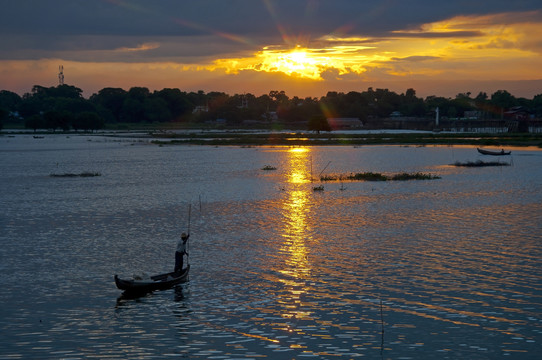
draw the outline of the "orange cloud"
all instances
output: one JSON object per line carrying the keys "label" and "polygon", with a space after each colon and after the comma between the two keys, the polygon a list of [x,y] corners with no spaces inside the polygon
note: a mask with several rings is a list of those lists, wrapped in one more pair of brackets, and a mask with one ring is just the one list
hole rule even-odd
{"label": "orange cloud", "polygon": [[[357,35],[349,36],[324,36],[294,47],[285,44],[264,46],[249,53],[234,53],[230,55],[199,57],[183,62],[173,55],[165,56],[154,62],[139,55],[151,50],[171,50],[199,44],[163,38],[159,42],[147,41],[133,47],[120,47],[112,50],[77,52],[79,61],[62,60],[63,52],[51,59],[0,61],[0,76],[4,87],[22,92],[30,90],[33,85],[54,86],[57,82],[58,65],[64,64],[65,82],[80,87],[88,94],[109,86],[117,87],[146,86],[152,89],[175,87],[193,90],[264,93],[275,89],[286,90],[289,94],[319,96],[331,90],[346,91],[382,86],[399,91],[412,87],[421,93],[421,85],[434,94],[449,94],[442,91],[451,91],[450,83],[473,84],[456,86],[464,91],[493,90],[481,87],[483,83],[542,79],[540,56],[542,52],[542,22],[536,20],[540,13],[501,14],[488,16],[462,16],[427,24],[415,29],[402,30],[379,37]],[[538,83],[524,83],[516,89],[530,85],[529,96],[540,93]],[[227,54],[233,49],[225,45],[220,53]],[[238,51],[247,51],[245,46]]]}
{"label": "orange cloud", "polygon": [[[542,23],[535,21],[537,13],[503,14],[483,16],[461,16],[437,22],[422,25],[420,28],[393,32],[387,37],[368,37],[360,36],[344,37],[324,36],[308,46],[286,49],[275,46],[268,46],[248,57],[218,59],[203,69],[215,71],[221,70],[231,74],[246,70],[258,71],[271,73],[279,72],[294,78],[302,78],[321,81],[326,73],[336,73],[340,76],[350,74],[361,76],[368,71],[378,68],[391,76],[432,76],[440,74],[447,74],[452,77],[458,76],[471,77],[481,74],[485,77],[492,77],[485,70],[495,71],[493,77],[512,79],[520,79],[531,78],[535,74],[542,78],[540,67],[534,65],[542,49]],[[521,68],[507,67],[513,63],[522,64]],[[502,64],[507,64],[506,72],[498,69]]]}

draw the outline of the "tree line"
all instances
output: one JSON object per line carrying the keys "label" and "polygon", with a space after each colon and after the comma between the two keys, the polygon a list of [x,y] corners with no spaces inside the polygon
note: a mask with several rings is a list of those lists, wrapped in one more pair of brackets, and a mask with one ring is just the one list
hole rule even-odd
{"label": "tree line", "polygon": [[441,116],[453,118],[464,117],[467,111],[476,111],[480,119],[501,119],[504,112],[512,108],[521,107],[530,117],[542,118],[542,94],[536,95],[533,99],[517,98],[504,89],[489,95],[483,92],[474,97],[469,92],[457,94],[455,98],[432,96],[424,98],[417,97],[415,90],[411,88],[400,94],[386,89],[369,88],[365,91],[337,92],[331,91],[320,98],[289,96],[283,91],[271,91],[265,95],[241,94],[229,95],[222,92],[186,92],[173,88],[151,91],[144,87],[133,87],[128,90],[117,88],[105,88],[85,99],[80,88],[69,85],[46,87],[35,85],[30,92],[22,96],[7,90],[0,90],[0,129],[3,123],[19,123],[30,129],[75,130],[91,131],[101,129],[107,124],[122,123],[157,123],[178,122],[201,123],[218,121],[234,126],[243,124],[246,120],[265,123],[279,121],[288,124],[306,124],[314,130],[326,130],[325,118],[357,118],[361,120],[386,118],[392,115],[417,118],[434,117],[437,107]]}

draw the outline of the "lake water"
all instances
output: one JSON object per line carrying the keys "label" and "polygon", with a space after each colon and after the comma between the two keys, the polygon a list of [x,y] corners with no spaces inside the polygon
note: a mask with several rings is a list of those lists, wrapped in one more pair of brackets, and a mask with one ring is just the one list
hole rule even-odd
{"label": "lake water", "polygon": [[[0,136],[0,289],[0,359],[173,358],[200,359],[423,359],[538,359],[542,351],[542,151],[535,149],[512,149],[512,157],[486,159],[473,147],[362,146],[289,148],[267,147],[156,146],[144,140],[86,136],[49,135],[37,140],[30,135]],[[125,298],[115,286],[112,275],[154,274],[173,270],[175,244],[181,232],[190,230],[190,283],[135,299]],[[371,171],[380,173],[421,172],[441,176],[438,180],[324,183],[324,191],[313,191],[312,175]],[[456,167],[449,164],[481,159],[507,161],[511,166],[474,168]],[[97,172],[102,176],[61,178],[49,174]],[[261,171],[266,164],[278,168],[273,171]]]}

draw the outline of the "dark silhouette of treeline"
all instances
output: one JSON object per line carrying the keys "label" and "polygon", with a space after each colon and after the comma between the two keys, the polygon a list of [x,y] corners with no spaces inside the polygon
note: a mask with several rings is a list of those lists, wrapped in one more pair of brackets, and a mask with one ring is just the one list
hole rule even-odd
{"label": "dark silhouette of treeline", "polygon": [[86,99],[82,96],[82,90],[72,85],[61,85],[54,87],[46,87],[35,85],[30,92],[22,96],[7,90],[0,91],[0,123],[21,124],[30,129],[99,130],[107,124],[122,123],[166,123],[170,122],[201,123],[215,122],[236,127],[244,124],[280,122],[287,125],[303,124],[314,130],[328,130],[323,119],[336,118],[356,118],[364,122],[369,120],[373,122],[390,117],[415,118],[434,118],[436,109],[443,118],[475,117],[480,120],[501,119],[513,109],[513,115],[534,118],[542,118],[542,94],[536,95],[533,99],[517,98],[505,90],[500,90],[490,95],[481,92],[473,98],[469,92],[458,94],[454,99],[430,95],[424,99],[417,97],[414,89],[407,89],[405,93],[398,94],[387,89],[369,89],[361,92],[352,91],[347,93],[331,91],[321,98],[308,98],[290,97],[283,91],[271,91],[266,95],[239,94],[231,95],[221,92],[185,92],[175,88],[167,88],[152,92],[146,87],[133,87],[128,90],[117,88],[105,88]]}

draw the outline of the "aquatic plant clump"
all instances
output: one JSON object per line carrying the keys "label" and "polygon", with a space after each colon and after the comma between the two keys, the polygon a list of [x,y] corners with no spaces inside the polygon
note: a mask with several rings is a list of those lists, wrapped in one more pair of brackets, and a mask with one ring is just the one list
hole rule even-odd
{"label": "aquatic plant clump", "polygon": [[481,160],[480,160],[473,162],[474,161],[463,162],[465,163],[459,162],[455,162],[453,165],[457,167],[477,167],[498,166],[510,166],[510,163],[495,161],[485,162]]}
{"label": "aquatic plant clump", "polygon": [[320,178],[321,181],[386,181],[393,180],[397,181],[408,180],[427,180],[440,179],[440,177],[435,175],[420,173],[400,173],[392,175],[386,175],[379,173],[367,172],[362,173],[341,174],[331,175],[325,175]]}
{"label": "aquatic plant clump", "polygon": [[49,175],[52,177],[92,177],[101,176],[101,173],[95,172],[83,172],[78,174],[72,173],[55,174],[53,173]]}
{"label": "aquatic plant clump", "polygon": [[269,165],[265,165],[261,170],[269,171],[276,170],[277,168],[273,166]]}
{"label": "aquatic plant clump", "polygon": [[427,180],[440,179],[440,177],[434,175],[421,173],[417,172],[412,174],[406,173],[402,173],[391,176],[391,180],[400,180],[398,181],[407,180]]}

